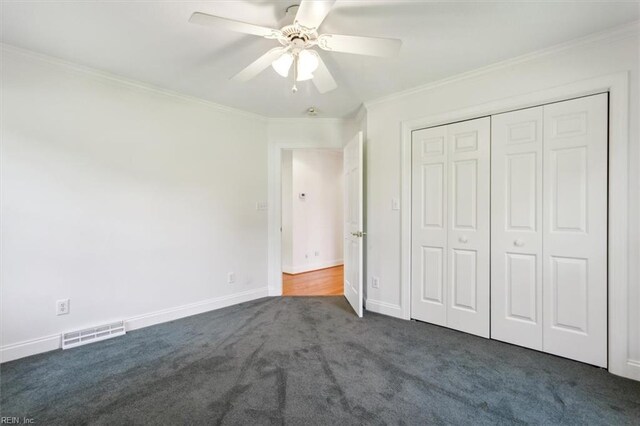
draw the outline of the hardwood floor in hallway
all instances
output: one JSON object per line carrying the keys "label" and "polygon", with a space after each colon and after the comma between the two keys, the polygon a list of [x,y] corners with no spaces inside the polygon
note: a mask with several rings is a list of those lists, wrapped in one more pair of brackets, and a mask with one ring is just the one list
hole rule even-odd
{"label": "hardwood floor in hallway", "polygon": [[283,274],[283,296],[330,296],[343,295],[343,281],[344,267],[341,265],[335,267],[314,271],[294,275],[288,274]]}

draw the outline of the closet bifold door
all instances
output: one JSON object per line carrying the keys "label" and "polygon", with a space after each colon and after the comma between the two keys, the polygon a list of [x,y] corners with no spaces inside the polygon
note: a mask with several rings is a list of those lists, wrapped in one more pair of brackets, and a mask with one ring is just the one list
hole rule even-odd
{"label": "closet bifold door", "polygon": [[446,317],[447,235],[447,214],[447,125],[412,132],[412,254],[411,317],[423,321],[443,326],[447,325]]}
{"label": "closet bifold door", "polygon": [[451,328],[489,338],[490,232],[490,117],[483,118],[456,123],[447,126],[448,173],[447,234],[447,326]]}
{"label": "closet bifold door", "polygon": [[412,135],[412,240],[411,317],[417,319],[489,338],[489,255],[490,117],[416,131]]}
{"label": "closet bifold door", "polygon": [[544,308],[543,351],[603,367],[607,367],[607,196],[608,94],[601,94],[544,106],[543,172],[543,255],[543,302]]}
{"label": "closet bifold door", "polygon": [[543,348],[542,308],[542,187],[543,107],[536,107],[492,116],[491,147],[491,326],[491,338],[538,350]]}

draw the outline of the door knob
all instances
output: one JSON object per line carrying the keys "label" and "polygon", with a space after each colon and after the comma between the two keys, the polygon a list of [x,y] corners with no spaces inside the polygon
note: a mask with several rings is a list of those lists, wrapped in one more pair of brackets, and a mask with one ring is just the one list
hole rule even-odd
{"label": "door knob", "polygon": [[521,239],[517,239],[514,241],[514,245],[517,247],[521,247],[524,246],[525,242]]}
{"label": "door knob", "polygon": [[463,243],[467,243],[468,241],[468,240],[467,236],[462,235],[464,236],[459,237],[459,242]]}

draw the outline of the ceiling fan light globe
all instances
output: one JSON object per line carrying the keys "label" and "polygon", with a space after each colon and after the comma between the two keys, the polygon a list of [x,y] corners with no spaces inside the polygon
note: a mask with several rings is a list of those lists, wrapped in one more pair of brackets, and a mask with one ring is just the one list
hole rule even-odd
{"label": "ceiling fan light globe", "polygon": [[291,66],[293,62],[293,56],[289,53],[285,53],[276,60],[272,62],[272,67],[277,73],[283,77],[288,77]]}
{"label": "ceiling fan light globe", "polygon": [[319,62],[316,51],[306,50],[302,50],[298,55],[298,72],[299,76],[310,76],[306,79],[312,78],[312,73],[318,68]]}

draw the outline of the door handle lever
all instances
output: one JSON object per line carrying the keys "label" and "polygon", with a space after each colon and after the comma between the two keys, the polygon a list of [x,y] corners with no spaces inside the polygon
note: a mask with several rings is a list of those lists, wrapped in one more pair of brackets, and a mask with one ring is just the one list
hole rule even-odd
{"label": "door handle lever", "polygon": [[357,232],[351,232],[351,235],[358,237],[360,237],[360,238],[364,236],[365,234],[366,236],[366,232],[359,231]]}
{"label": "door handle lever", "polygon": [[519,247],[520,247],[524,246],[525,242],[521,239],[516,239],[514,242],[514,246]]}

